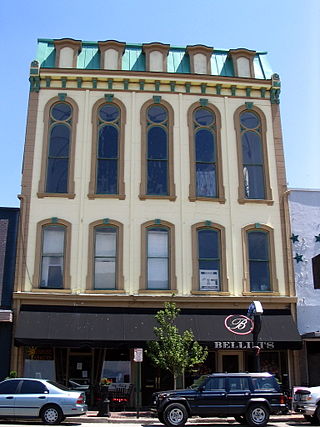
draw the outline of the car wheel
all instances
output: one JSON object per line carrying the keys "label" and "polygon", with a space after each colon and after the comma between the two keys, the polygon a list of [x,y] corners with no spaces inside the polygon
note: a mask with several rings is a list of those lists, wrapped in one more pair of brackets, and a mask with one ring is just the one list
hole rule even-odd
{"label": "car wheel", "polygon": [[310,421],[312,425],[320,425],[320,406],[318,405],[313,416],[309,417],[311,418]]}
{"label": "car wheel", "polygon": [[167,426],[172,427],[184,426],[188,418],[188,414],[186,409],[184,405],[177,403],[173,403],[168,405],[165,409],[163,414],[163,418],[164,422]]}
{"label": "car wheel", "polygon": [[243,415],[239,415],[234,417],[237,422],[242,425],[245,425],[246,424],[246,420],[244,416]]}
{"label": "car wheel", "polygon": [[262,427],[266,425],[269,419],[269,415],[270,415],[268,410],[264,405],[254,404],[256,405],[251,405],[248,409],[245,415],[245,418],[248,425],[252,427]]}
{"label": "car wheel", "polygon": [[59,424],[63,421],[64,417],[64,416],[61,410],[58,406],[53,405],[49,405],[45,407],[44,407],[41,412],[41,418],[44,423],[54,425]]}

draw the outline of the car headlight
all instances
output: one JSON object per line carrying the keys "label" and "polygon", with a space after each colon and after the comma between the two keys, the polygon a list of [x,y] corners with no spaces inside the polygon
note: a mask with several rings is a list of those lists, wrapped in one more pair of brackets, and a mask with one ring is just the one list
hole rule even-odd
{"label": "car headlight", "polygon": [[161,400],[162,400],[170,395],[167,393],[159,393],[158,395],[158,399]]}

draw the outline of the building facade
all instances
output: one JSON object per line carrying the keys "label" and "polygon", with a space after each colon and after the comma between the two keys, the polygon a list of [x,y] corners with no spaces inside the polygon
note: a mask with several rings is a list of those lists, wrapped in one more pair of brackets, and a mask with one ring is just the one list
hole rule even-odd
{"label": "building facade", "polygon": [[290,238],[292,243],[292,255],[294,262],[294,266],[297,301],[297,322],[298,328],[303,340],[303,348],[300,359],[301,365],[301,379],[302,385],[313,386],[318,386],[320,382],[320,376],[318,368],[320,357],[320,321],[319,317],[320,307],[320,190],[290,189],[288,195],[292,233]]}
{"label": "building facade", "polygon": [[[138,364],[133,361],[134,348],[145,348],[147,341],[153,339],[154,314],[171,297],[181,309],[181,327],[191,327],[197,340],[209,347],[209,357],[203,371],[250,371],[253,356],[251,336],[234,334],[225,328],[225,318],[232,314],[245,314],[252,300],[260,300],[264,309],[259,342],[262,368],[298,382],[296,355],[301,343],[294,320],[296,302],[292,270],[285,172],[279,106],[280,79],[270,69],[265,54],[245,49],[217,50],[200,44],[181,48],[159,43],[132,45],[115,41],[89,42],[70,39],[52,40],[40,39],[37,58],[31,65],[30,90],[21,200],[23,224],[21,236],[18,269],[14,298],[17,317],[13,365],[23,374],[49,376],[65,382],[69,379],[95,384],[104,375],[118,382],[135,383]],[[166,373],[159,373],[146,358],[142,363],[142,395],[144,403],[152,391],[172,385]]]}
{"label": "building facade", "polygon": [[19,220],[19,208],[0,207],[0,212],[0,340],[1,344],[0,359],[0,381],[9,375],[10,371],[13,323],[12,297],[14,286],[15,269],[16,251]]}

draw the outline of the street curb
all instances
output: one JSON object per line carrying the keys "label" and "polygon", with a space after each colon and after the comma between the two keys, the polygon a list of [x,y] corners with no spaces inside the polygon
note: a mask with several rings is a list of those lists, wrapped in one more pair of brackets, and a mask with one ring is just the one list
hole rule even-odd
{"label": "street curb", "polygon": [[[146,424],[150,425],[154,424],[158,424],[162,425],[157,417],[142,417],[144,416],[138,418],[132,414],[132,415],[128,417],[122,416],[112,416],[112,413],[110,417],[98,417],[95,415],[90,415],[80,416],[79,420],[84,423],[105,423],[128,424]],[[209,418],[193,417],[189,418],[186,424],[208,424],[219,423],[224,422],[230,424],[234,424],[240,426],[240,424],[235,421],[234,417],[216,418],[218,417]],[[296,414],[289,415],[285,415],[271,416],[268,424],[274,422],[303,422],[305,421],[302,415]],[[74,418],[67,418],[66,420],[70,422],[74,421]]]}

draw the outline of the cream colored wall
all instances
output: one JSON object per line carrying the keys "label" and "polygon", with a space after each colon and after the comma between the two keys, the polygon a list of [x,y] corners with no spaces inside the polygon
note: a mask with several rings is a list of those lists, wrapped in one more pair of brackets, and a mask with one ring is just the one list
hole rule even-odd
{"label": "cream colored wall", "polygon": [[[85,290],[87,271],[88,245],[88,227],[91,222],[104,218],[114,219],[124,224],[124,268],[125,289],[128,294],[138,294],[140,267],[140,227],[142,223],[157,218],[168,221],[175,224],[176,241],[176,270],[178,294],[189,295],[191,288],[192,267],[191,256],[191,226],[195,223],[207,220],[223,225],[226,229],[227,271],[230,293],[236,296],[242,295],[243,261],[241,229],[248,224],[257,223],[267,224],[274,229],[275,239],[276,271],[279,282],[280,295],[285,295],[282,243],[273,140],[270,101],[264,100],[254,100],[254,105],[260,108],[265,114],[267,123],[267,139],[271,186],[275,203],[271,206],[265,204],[251,203],[240,205],[238,201],[238,183],[236,139],[233,117],[234,111],[248,99],[204,96],[220,110],[222,123],[221,136],[222,146],[223,182],[225,189],[226,203],[200,201],[192,202],[188,201],[190,176],[189,167],[189,139],[187,121],[187,112],[190,105],[199,100],[199,96],[176,94],[161,94],[162,98],[171,104],[175,113],[174,122],[174,179],[177,197],[176,201],[160,200],[147,200],[143,201],[139,199],[141,144],[140,107],[155,94],[143,92],[135,93],[120,92],[113,95],[124,103],[127,109],[127,120],[125,130],[125,200],[111,199],[101,199],[89,200],[87,196],[90,177],[90,164],[92,137],[91,110],[96,101],[104,96],[104,92],[84,90],[62,90],[78,104],[79,112],[76,140],[75,181],[75,199],[69,199],[54,197],[37,198],[37,194],[40,174],[43,139],[43,113],[46,103],[63,91],[41,90],[39,94],[39,110],[36,135],[29,236],[27,250],[27,263],[30,277],[33,277],[37,222],[47,218],[56,217],[72,222],[71,257],[71,286],[73,293]],[[32,286],[26,274],[25,291],[30,290]]]}

